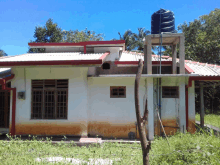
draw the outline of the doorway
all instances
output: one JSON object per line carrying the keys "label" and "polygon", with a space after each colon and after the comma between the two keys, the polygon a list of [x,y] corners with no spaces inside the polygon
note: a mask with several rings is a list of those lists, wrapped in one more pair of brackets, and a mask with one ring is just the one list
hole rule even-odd
{"label": "doorway", "polygon": [[[0,132],[2,132],[3,130],[3,132],[8,130],[9,126],[10,112],[10,91],[4,90],[3,91],[1,85],[0,87]],[[8,84],[7,82],[7,87],[9,87],[9,89],[11,85],[10,81]]]}

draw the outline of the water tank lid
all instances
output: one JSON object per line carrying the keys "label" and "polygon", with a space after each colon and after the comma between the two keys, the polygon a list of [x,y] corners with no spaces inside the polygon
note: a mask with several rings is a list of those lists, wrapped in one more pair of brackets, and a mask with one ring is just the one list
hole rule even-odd
{"label": "water tank lid", "polygon": [[157,11],[152,14],[151,19],[151,34],[170,33],[175,33],[175,20],[174,13],[171,11],[169,10],[161,9]]}

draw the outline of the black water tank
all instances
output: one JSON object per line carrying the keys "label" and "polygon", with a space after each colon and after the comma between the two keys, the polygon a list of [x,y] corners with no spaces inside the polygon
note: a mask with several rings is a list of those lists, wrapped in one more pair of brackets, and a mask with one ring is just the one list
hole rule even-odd
{"label": "black water tank", "polygon": [[[174,13],[172,11],[163,9],[160,9],[151,16],[151,34],[160,34],[160,32],[163,33],[161,32],[168,33],[174,33],[175,31],[175,20]],[[161,27],[160,24],[160,20],[161,22]],[[160,16],[161,14],[161,18]]]}

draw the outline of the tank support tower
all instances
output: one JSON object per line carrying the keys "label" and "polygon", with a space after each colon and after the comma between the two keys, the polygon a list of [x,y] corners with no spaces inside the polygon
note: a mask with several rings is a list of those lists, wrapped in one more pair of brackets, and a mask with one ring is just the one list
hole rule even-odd
{"label": "tank support tower", "polygon": [[[166,33],[162,34],[163,41],[162,42],[162,46],[167,46],[167,45],[172,47],[172,74],[177,74],[177,66],[176,62],[177,54],[177,45],[179,42],[179,73],[181,74],[185,74],[185,45],[184,47],[185,38],[183,33]],[[144,74],[152,74],[152,46],[157,46],[161,45],[160,40],[160,34],[152,34],[145,37],[144,46]]]}

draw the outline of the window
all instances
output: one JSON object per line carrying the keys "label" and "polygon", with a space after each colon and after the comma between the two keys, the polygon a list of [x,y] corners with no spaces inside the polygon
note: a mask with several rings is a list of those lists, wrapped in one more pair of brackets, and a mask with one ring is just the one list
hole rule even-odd
{"label": "window", "polygon": [[126,87],[124,86],[111,86],[110,89],[110,98],[126,98]]}
{"label": "window", "polygon": [[68,80],[64,80],[62,79],[60,80],[32,80],[32,106],[31,119],[67,119],[67,114],[68,94]]}
{"label": "window", "polygon": [[162,98],[179,98],[179,89],[176,85],[175,87],[162,87]]}

